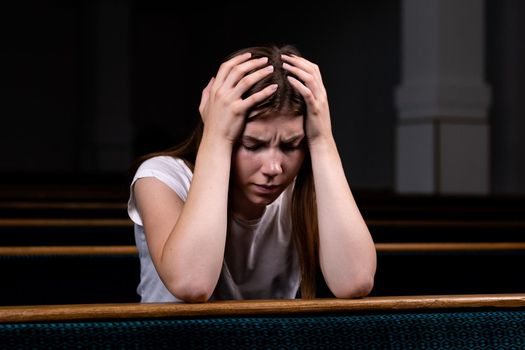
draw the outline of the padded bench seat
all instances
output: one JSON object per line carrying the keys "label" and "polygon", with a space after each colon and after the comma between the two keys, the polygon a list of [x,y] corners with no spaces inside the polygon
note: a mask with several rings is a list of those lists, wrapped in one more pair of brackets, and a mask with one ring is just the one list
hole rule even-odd
{"label": "padded bench seat", "polygon": [[127,304],[0,307],[0,336],[3,348],[67,349],[79,348],[196,349],[329,349],[346,348],[381,349],[385,348],[402,349],[424,348],[429,349],[515,349],[525,347],[525,294],[510,294],[506,295],[478,295],[399,297],[374,297],[352,300],[331,299],[276,301],[231,301],[200,304]]}

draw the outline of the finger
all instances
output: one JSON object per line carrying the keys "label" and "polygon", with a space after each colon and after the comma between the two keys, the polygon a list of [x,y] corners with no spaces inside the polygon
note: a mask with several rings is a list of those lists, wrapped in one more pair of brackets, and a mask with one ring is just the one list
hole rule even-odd
{"label": "finger", "polygon": [[319,79],[320,82],[322,82],[322,78],[319,67],[315,63],[311,62],[304,58],[299,56],[291,55],[281,55],[281,59],[291,65],[301,69],[308,72]]}
{"label": "finger", "polygon": [[229,88],[234,88],[245,75],[249,72],[260,67],[262,67],[268,63],[268,57],[260,57],[262,58],[253,59],[239,64],[231,69],[229,74],[225,80],[223,85]]}
{"label": "finger", "polygon": [[271,64],[254,72],[250,74],[245,76],[239,81],[234,90],[235,91],[234,96],[237,98],[241,97],[244,93],[250,89],[254,84],[261,80],[265,77],[269,75],[274,71],[274,68]]}
{"label": "finger", "polygon": [[245,99],[241,101],[241,108],[246,111],[271,96],[277,90],[278,86],[277,84],[272,84],[258,92],[251,95]]}
{"label": "finger", "polygon": [[290,83],[303,97],[304,98],[307,105],[311,105],[315,102],[314,96],[311,90],[297,79],[291,76],[286,77]]}
{"label": "finger", "polygon": [[306,71],[314,72],[315,71],[319,71],[317,65],[313,63],[302,57],[294,55],[290,55],[282,54],[281,57],[282,60],[290,64]]}
{"label": "finger", "polygon": [[320,79],[310,73],[299,68],[291,65],[287,63],[283,63],[282,68],[291,73],[305,83],[301,85],[306,85],[315,95],[319,95],[323,92],[323,88],[322,81],[318,80]]}
{"label": "finger", "polygon": [[204,109],[206,105],[209,98],[209,95],[211,87],[215,79],[216,78],[212,77],[205,88],[202,92],[201,99],[199,107],[199,111],[202,117]]}
{"label": "finger", "polygon": [[243,54],[235,56],[229,60],[221,64],[221,65],[216,76],[215,81],[218,87],[222,86],[223,83],[225,79],[229,74],[232,68],[241,63],[246,61],[250,59],[252,53],[248,52]]}

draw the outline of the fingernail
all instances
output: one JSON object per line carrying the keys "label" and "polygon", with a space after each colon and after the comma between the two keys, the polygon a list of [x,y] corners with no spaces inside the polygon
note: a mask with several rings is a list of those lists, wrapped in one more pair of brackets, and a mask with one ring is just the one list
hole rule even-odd
{"label": "fingernail", "polygon": [[271,90],[276,90],[278,88],[278,84],[272,84],[269,86]]}
{"label": "fingernail", "polygon": [[266,71],[271,72],[275,69],[274,68],[271,64],[269,67],[268,65],[265,69]]}

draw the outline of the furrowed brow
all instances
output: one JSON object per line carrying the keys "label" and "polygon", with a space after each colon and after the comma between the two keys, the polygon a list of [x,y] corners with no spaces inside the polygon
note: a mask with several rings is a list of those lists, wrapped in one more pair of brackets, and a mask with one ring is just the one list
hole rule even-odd
{"label": "furrowed brow", "polygon": [[299,134],[291,137],[282,141],[282,142],[287,144],[289,143],[293,143],[299,140],[301,140],[304,136],[304,134]]}
{"label": "furrowed brow", "polygon": [[243,141],[251,142],[256,143],[268,143],[268,141],[263,139],[260,139],[256,137],[247,135],[243,135],[245,136],[242,136]]}

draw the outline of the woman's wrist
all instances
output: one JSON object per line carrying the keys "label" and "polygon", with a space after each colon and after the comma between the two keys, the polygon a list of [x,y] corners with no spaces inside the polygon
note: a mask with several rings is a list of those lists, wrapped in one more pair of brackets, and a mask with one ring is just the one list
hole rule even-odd
{"label": "woman's wrist", "polygon": [[233,148],[233,142],[226,137],[224,137],[213,131],[209,131],[205,128],[202,135],[201,142],[201,146],[209,147],[213,149],[231,151]]}
{"label": "woman's wrist", "polygon": [[309,139],[308,142],[308,146],[311,154],[333,150],[338,148],[336,146],[335,140],[332,134],[328,135],[320,135],[318,136],[314,139]]}

